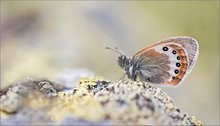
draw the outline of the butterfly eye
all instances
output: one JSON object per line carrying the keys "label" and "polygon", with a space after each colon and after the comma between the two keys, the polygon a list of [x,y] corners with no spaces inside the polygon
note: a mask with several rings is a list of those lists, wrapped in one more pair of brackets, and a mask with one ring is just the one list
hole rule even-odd
{"label": "butterfly eye", "polygon": [[173,80],[176,78],[173,76],[172,79]]}
{"label": "butterfly eye", "polygon": [[129,64],[129,62],[130,61],[126,60],[126,64]]}

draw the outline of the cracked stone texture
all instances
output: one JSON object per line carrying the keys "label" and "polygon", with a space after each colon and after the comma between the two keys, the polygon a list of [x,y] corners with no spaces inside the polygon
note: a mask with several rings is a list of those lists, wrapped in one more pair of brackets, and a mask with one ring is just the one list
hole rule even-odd
{"label": "cracked stone texture", "polygon": [[1,118],[1,125],[13,125],[17,124],[24,125],[37,124],[58,125],[69,125],[73,124],[82,125],[114,125],[118,124],[149,125],[202,125],[202,121],[197,120],[194,116],[190,116],[182,111],[176,106],[174,101],[163,91],[159,88],[150,85],[146,83],[135,81],[113,81],[97,78],[82,78],[74,84],[78,86],[73,88],[67,88],[63,83],[57,83],[44,79],[29,78],[24,80],[16,82],[7,88],[0,91],[0,100],[1,106],[0,110]]}

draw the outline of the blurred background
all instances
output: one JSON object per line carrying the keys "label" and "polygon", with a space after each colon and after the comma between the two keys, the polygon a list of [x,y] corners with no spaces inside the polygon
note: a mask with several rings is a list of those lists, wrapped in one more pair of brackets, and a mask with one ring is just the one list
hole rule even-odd
{"label": "blurred background", "polygon": [[103,2],[87,1],[83,2],[77,1],[72,2],[68,1],[61,2],[57,1],[18,1],[1,1],[1,89],[15,81],[27,76],[37,76],[46,77],[49,79],[55,79],[61,76],[65,72],[77,70],[84,70],[104,77],[108,79],[117,80],[122,76],[123,71],[117,64],[116,60],[118,55],[113,52],[103,49],[107,46],[112,47],[117,47],[129,56],[131,56],[141,49],[164,38],[176,36],[191,36],[197,39],[199,43],[200,49],[199,57],[195,66],[191,73],[179,87],[169,87],[157,86],[164,90],[175,100],[178,107],[185,112],[195,116],[206,124],[219,124],[219,1],[158,1],[134,2],[130,1],[112,2]]}

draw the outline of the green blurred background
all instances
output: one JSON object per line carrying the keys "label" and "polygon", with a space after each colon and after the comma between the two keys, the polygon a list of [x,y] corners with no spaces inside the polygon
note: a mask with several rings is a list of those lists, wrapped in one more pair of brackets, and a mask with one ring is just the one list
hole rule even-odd
{"label": "green blurred background", "polygon": [[50,79],[54,79],[61,73],[67,69],[81,68],[85,68],[108,79],[116,80],[120,78],[123,72],[116,63],[117,55],[114,53],[104,49],[106,46],[117,47],[130,56],[139,50],[153,43],[165,38],[175,36],[191,36],[197,39],[199,43],[200,49],[199,57],[195,66],[191,73],[179,87],[169,87],[157,86],[164,90],[175,100],[178,107],[185,112],[195,116],[206,124],[219,124],[219,1],[170,1],[122,2],[103,2],[87,1],[83,2],[77,1],[73,2],[67,1],[62,2],[56,1],[18,1],[1,1],[1,88],[5,87],[11,83],[24,77],[32,75],[46,77]]}

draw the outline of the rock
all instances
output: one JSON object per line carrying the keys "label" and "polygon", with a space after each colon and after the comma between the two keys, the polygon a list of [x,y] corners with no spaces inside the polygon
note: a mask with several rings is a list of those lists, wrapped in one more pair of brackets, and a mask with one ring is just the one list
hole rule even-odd
{"label": "rock", "polygon": [[5,89],[0,91],[1,93],[1,124],[5,125],[9,124],[11,125],[15,124],[26,125],[40,124],[49,125],[53,124],[60,125],[69,125],[73,124],[82,125],[119,125],[117,124],[147,125],[202,125],[202,122],[198,120],[193,116],[192,117],[182,111],[176,106],[174,101],[163,91],[159,88],[155,87],[143,82],[133,81],[109,81],[104,79],[92,78],[84,78],[75,83],[79,86],[72,89],[67,88],[61,84],[44,79],[38,79],[30,78],[23,81],[20,81]]}

